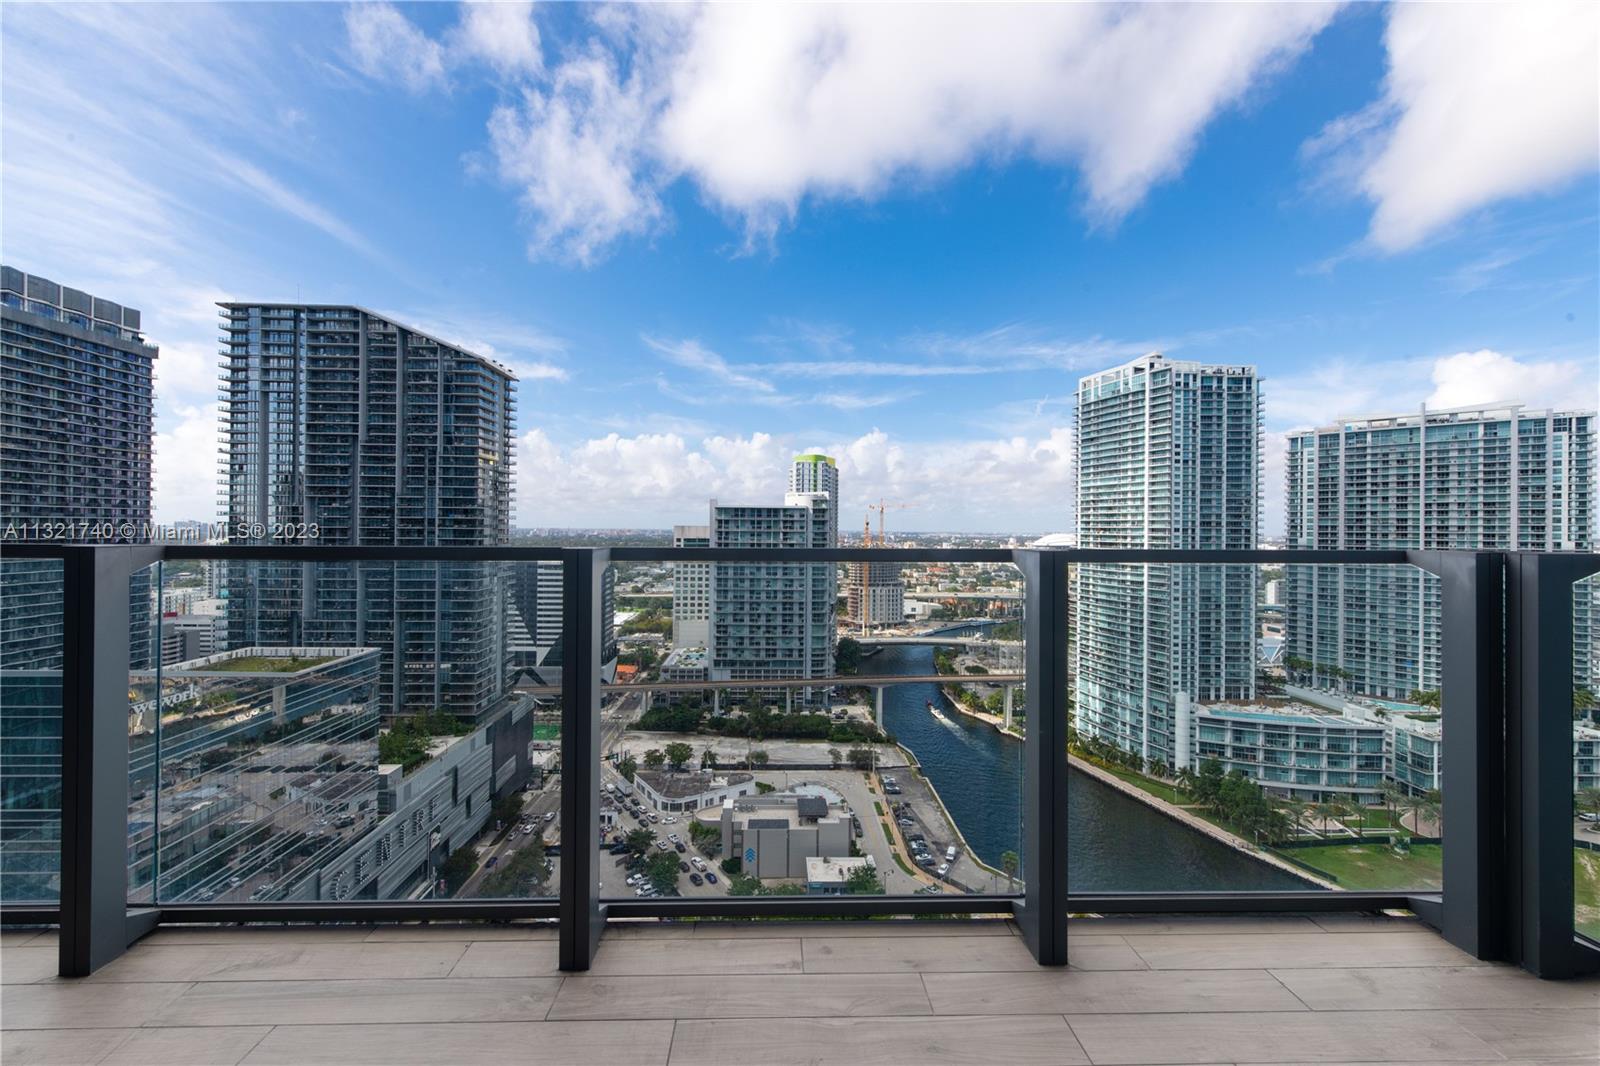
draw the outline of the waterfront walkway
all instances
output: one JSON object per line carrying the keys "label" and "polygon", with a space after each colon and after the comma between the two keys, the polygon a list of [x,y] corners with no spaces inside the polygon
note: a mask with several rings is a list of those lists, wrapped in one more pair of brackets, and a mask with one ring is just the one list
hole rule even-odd
{"label": "waterfront walkway", "polygon": [[0,1060],[11,1066],[47,1063],[345,1066],[483,1063],[702,1066],[1045,1064],[1386,1062],[1399,1063],[1593,1063],[1600,1044],[1600,980],[1544,983],[1513,967],[1477,963],[1413,920],[1352,915],[1083,919],[1070,923],[1068,969],[1036,966],[1009,921],[627,923],[608,928],[591,973],[558,974],[555,932],[550,926],[472,925],[160,929],[90,979],[56,979],[55,933],[0,933]]}

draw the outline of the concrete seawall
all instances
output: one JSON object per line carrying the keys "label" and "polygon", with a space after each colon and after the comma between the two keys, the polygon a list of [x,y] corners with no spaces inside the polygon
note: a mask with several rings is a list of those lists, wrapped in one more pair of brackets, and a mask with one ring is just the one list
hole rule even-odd
{"label": "concrete seawall", "polygon": [[1069,755],[1070,765],[1123,794],[1142,803],[1183,824],[1216,840],[1253,859],[1292,875],[1314,887],[1336,890],[1340,887],[1336,883],[1316,877],[1304,868],[1289,862],[1269,852],[1259,850],[1238,836],[1192,813],[1163,800],[1125,781],[1106,770],[1076,756]]}

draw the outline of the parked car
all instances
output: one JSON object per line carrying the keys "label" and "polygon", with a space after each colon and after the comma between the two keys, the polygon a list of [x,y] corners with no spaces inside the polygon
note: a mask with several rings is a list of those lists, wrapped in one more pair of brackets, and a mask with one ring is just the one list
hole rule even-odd
{"label": "parked car", "polygon": [[705,874],[705,880],[712,885],[718,883],[718,879],[714,873],[707,871]]}
{"label": "parked car", "polygon": [[678,866],[680,872],[689,872],[691,868],[687,862],[679,861]]}
{"label": "parked car", "polygon": [[701,886],[704,882],[704,880],[699,873],[691,873],[689,879],[692,884],[696,886]]}
{"label": "parked car", "polygon": [[495,855],[489,858],[485,865],[485,869],[492,869],[497,865],[499,856]]}
{"label": "parked car", "polygon": [[556,811],[549,811],[544,816],[543,820],[547,823],[553,821],[556,817]]}
{"label": "parked car", "polygon": [[631,874],[625,879],[625,884],[629,886],[634,886],[642,879],[640,875]]}
{"label": "parked car", "polygon": [[696,870],[700,871],[704,871],[706,867],[705,861],[698,856],[694,856],[689,860]]}
{"label": "parked car", "polygon": [[937,875],[942,878],[948,875],[950,871],[950,864],[947,862],[939,865],[937,871]]}
{"label": "parked car", "polygon": [[681,854],[686,853],[687,850],[685,845],[680,842],[675,845],[675,850]]}

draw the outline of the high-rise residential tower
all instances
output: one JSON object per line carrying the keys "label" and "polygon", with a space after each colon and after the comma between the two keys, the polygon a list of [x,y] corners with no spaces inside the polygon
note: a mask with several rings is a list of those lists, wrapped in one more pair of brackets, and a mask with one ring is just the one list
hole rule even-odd
{"label": "high-rise residential tower", "polygon": [[[672,564],[673,582],[672,617],[673,623],[672,642],[674,648],[706,647],[709,640],[710,596],[710,563],[676,562]],[[710,531],[708,526],[674,525],[673,530],[673,547],[678,548],[710,547]]]}
{"label": "high-rise residential tower", "polygon": [[[710,680],[758,680],[829,678],[834,674],[838,584],[836,567],[830,563],[715,563],[710,566],[708,663]],[[836,548],[838,483],[834,459],[820,455],[798,456],[791,470],[789,490],[782,505],[731,505],[710,501],[709,546],[723,548]],[[810,705],[824,700],[828,683],[815,690],[801,690],[799,700]]]}
{"label": "high-rise residential tower", "polygon": [[[140,311],[5,265],[0,271],[0,535],[6,542],[127,543],[148,540],[152,512],[153,371],[158,350],[142,337]],[[0,901],[52,899],[59,874],[63,640],[62,563],[11,559],[0,570],[0,780]],[[130,668],[139,669],[151,664],[151,576],[141,571],[130,579]]]}
{"label": "high-rise residential tower", "polygon": [[[1171,361],[1156,352],[1079,381],[1076,422],[1076,513],[1080,548],[1246,550],[1256,546],[1259,516],[1260,391],[1254,367]],[[1171,767],[1178,754],[1176,718],[1178,702],[1250,698],[1255,693],[1255,572],[1250,566],[1079,565],[1075,579],[1075,724],[1078,731]]]}
{"label": "high-rise residential tower", "polygon": [[[222,498],[235,542],[269,543],[286,531],[323,546],[466,547],[503,545],[508,541],[513,476],[514,376],[491,360],[359,307],[340,305],[228,303],[222,305],[222,417],[227,443]],[[384,649],[378,689],[384,714],[437,710],[475,719],[503,696],[508,680],[506,613],[510,602],[508,567],[497,563],[376,562],[368,563],[256,563],[228,568],[229,644],[370,646]],[[260,536],[238,537],[241,523]]]}
{"label": "high-rise residential tower", "polygon": [[[1351,419],[1289,436],[1286,474],[1287,548],[1332,550],[1452,549],[1526,551],[1594,551],[1595,542],[1596,417],[1593,411],[1527,411],[1516,403]],[[1437,579],[1413,567],[1289,566],[1285,574],[1286,661],[1291,675],[1316,686],[1399,701],[1440,687],[1439,585]],[[1592,685],[1593,606],[1581,598],[1575,613],[1575,682]]]}

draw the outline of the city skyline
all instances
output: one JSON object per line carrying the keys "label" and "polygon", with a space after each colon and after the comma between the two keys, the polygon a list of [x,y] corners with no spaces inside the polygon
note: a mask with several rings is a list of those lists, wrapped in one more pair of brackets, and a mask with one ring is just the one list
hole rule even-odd
{"label": "city skyline", "polygon": [[[836,455],[847,488],[839,525],[853,531],[867,499],[927,500],[904,524],[930,530],[1044,533],[1071,529],[1071,388],[1078,377],[1157,349],[1177,359],[1257,365],[1265,404],[1263,532],[1282,532],[1284,434],[1332,419],[1492,402],[1595,408],[1598,347],[1594,71],[1575,6],[1463,23],[1444,8],[1260,8],[1229,22],[1213,8],[1020,13],[978,33],[952,10],[920,36],[905,92],[845,123],[825,85],[870,91],[895,12],[495,8],[361,7],[32,8],[7,12],[5,242],[12,265],[147,311],[142,331],[157,345],[156,519],[211,518],[216,301],[317,299],[362,304],[508,364],[520,374],[518,527],[670,526],[685,491],[736,499],[762,490],[798,451]],[[772,68],[791,71],[805,43],[835,37],[855,45],[794,82],[825,122],[801,127],[768,89],[703,58],[709,43],[765,17],[779,33],[744,34]],[[1044,57],[1092,52],[1116,31],[1122,50],[1102,46],[1104,95]],[[1480,105],[1471,137],[1440,123],[1438,101],[1456,95]],[[1185,77],[1192,111],[1153,119],[1173,77]],[[1513,90],[1478,75],[1503,46],[1517,67]],[[969,102],[951,131],[933,119],[941,92]],[[1016,93],[969,90],[995,83],[1022,46]],[[1182,48],[1164,44],[1162,19],[1185,19]],[[1406,39],[1449,40],[1454,63],[1437,48],[1391,47]],[[87,85],[118,96],[116,117],[97,107]],[[748,112],[717,112],[721,99],[746,100]],[[767,131],[754,154],[740,134]],[[1227,76],[1195,63],[1217,54]]]}

